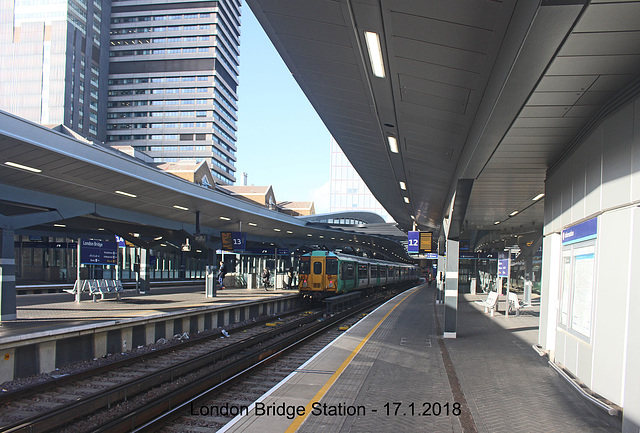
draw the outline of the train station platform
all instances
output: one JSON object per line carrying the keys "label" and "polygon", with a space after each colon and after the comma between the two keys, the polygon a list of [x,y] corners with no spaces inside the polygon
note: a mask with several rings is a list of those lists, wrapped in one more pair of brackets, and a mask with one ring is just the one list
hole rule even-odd
{"label": "train station platform", "polygon": [[297,290],[286,290],[266,291],[262,289],[230,288],[217,291],[217,297],[206,298],[203,286],[176,286],[172,287],[155,288],[146,294],[140,294],[135,290],[124,290],[119,300],[112,297],[95,302],[85,293],[80,303],[75,302],[73,294],[61,293],[22,295],[17,298],[17,320],[0,322],[0,345],[10,337],[21,336],[25,338],[28,334],[75,327],[83,325],[96,325],[101,323],[143,318],[209,307],[222,307],[245,301],[252,301],[293,294],[297,294]]}
{"label": "train station platform", "polygon": [[106,299],[95,302],[87,295],[80,303],[75,302],[73,294],[63,293],[22,295],[17,298],[17,320],[0,322],[0,383],[43,373],[50,373],[72,364],[120,353],[161,341],[167,341],[187,333],[192,334],[219,328],[223,329],[262,317],[278,315],[301,306],[302,300],[297,290],[272,290],[237,288],[218,290],[216,297],[207,298],[203,286],[176,286],[172,287],[155,288],[145,294],[140,294],[133,290],[123,290],[119,300],[112,294]]}
{"label": "train station platform", "polygon": [[220,431],[229,432],[367,432],[376,431],[491,432],[620,432],[618,420],[591,406],[569,386],[532,347],[537,341],[539,308],[534,305],[517,316],[504,317],[504,301],[499,312],[492,318],[476,303],[482,296],[465,295],[460,298],[458,318],[458,339],[439,339],[445,306],[435,304],[434,289],[423,285],[402,293],[367,316],[262,397],[244,414],[237,416]]}

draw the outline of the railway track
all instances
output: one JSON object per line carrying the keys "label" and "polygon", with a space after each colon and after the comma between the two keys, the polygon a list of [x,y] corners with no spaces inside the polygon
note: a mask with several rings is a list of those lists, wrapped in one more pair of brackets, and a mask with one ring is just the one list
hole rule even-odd
{"label": "railway track", "polygon": [[[273,322],[236,329],[227,338],[221,339],[218,334],[212,337],[192,340],[187,344],[166,348],[150,356],[143,356],[77,376],[61,378],[55,383],[0,396],[0,430],[10,432],[36,432],[59,431],[77,432],[92,431],[130,431],[164,413],[176,416],[175,409],[185,402],[212,389],[220,389],[230,385],[256,366],[264,365],[270,357],[278,357],[298,342],[320,332],[332,324],[344,318],[342,314],[324,318],[322,312],[300,313]],[[382,300],[373,300],[360,308],[367,308]],[[286,367],[287,374],[295,368]],[[166,420],[155,421],[161,424]]]}
{"label": "railway track", "polygon": [[225,359],[246,348],[274,338],[279,334],[289,332],[306,322],[315,320],[315,316],[298,311],[274,322],[274,318],[236,327],[228,332],[226,337],[219,332],[213,332],[194,338],[189,338],[177,344],[168,344],[156,350],[139,355],[133,355],[115,362],[75,374],[69,375],[0,395],[0,431],[17,432],[43,432],[55,430],[74,419],[104,408],[109,408],[161,384],[174,382],[182,376],[207,364]]}

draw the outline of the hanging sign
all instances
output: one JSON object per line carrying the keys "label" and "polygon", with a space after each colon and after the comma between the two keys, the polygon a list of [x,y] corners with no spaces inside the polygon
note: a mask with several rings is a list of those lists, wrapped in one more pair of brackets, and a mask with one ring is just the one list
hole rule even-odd
{"label": "hanging sign", "polygon": [[225,251],[244,251],[246,248],[246,233],[242,232],[221,232],[222,244],[222,249]]}
{"label": "hanging sign", "polygon": [[408,245],[407,249],[409,254],[419,254],[420,232],[416,231],[409,231],[408,234]]}

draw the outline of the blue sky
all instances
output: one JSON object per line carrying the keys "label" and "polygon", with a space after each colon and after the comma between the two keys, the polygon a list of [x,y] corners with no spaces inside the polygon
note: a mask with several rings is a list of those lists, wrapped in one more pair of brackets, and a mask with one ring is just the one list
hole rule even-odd
{"label": "blue sky", "polygon": [[242,185],[242,172],[248,172],[248,185],[273,185],[277,201],[314,201],[316,213],[329,212],[329,185],[330,169],[329,164],[330,134],[303,93],[259,24],[248,6],[244,4],[242,10],[242,23],[241,27],[238,128],[236,185]]}

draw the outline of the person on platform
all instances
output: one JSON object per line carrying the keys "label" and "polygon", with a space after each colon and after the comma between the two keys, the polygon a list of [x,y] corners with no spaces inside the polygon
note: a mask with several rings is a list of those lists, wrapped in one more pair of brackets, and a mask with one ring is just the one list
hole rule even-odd
{"label": "person on platform", "polygon": [[224,279],[227,273],[227,270],[225,265],[223,261],[221,261],[220,264],[218,272],[218,279],[221,289],[225,289],[224,284]]}
{"label": "person on platform", "polygon": [[268,290],[270,279],[270,272],[268,268],[264,268],[264,269],[261,276],[262,277],[263,285],[265,291]]}
{"label": "person on platform", "polygon": [[293,267],[290,267],[288,270],[288,288],[290,289],[294,288],[294,271]]}

